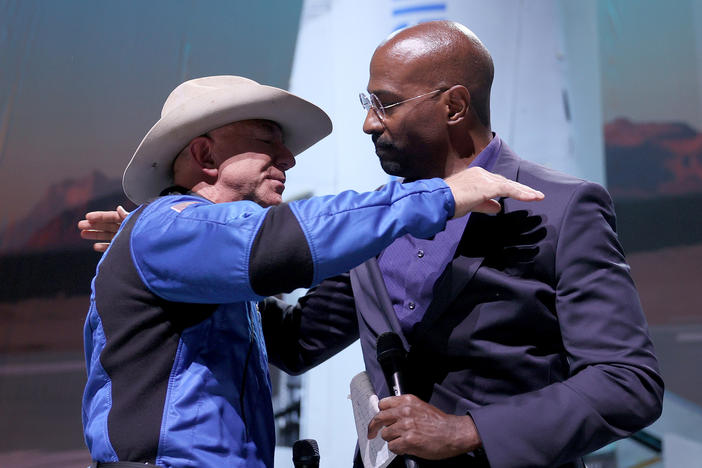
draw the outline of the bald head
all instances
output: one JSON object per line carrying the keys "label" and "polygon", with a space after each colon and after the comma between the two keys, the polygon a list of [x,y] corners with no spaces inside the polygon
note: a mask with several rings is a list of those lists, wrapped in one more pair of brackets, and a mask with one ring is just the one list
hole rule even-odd
{"label": "bald head", "polygon": [[448,21],[433,21],[424,23],[398,31],[392,35],[377,48],[374,54],[374,59],[379,56],[392,59],[406,65],[402,79],[405,82],[424,86],[428,89],[448,88],[457,84],[467,87],[471,96],[471,106],[484,127],[490,128],[489,100],[494,71],[492,59],[487,49],[473,32],[459,23]]}

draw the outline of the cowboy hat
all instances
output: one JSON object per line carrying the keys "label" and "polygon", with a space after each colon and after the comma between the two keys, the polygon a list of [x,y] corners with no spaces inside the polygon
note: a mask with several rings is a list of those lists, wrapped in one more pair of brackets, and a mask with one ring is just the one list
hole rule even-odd
{"label": "cowboy hat", "polygon": [[252,119],[262,119],[274,121],[281,127],[287,147],[295,156],[331,133],[332,127],[331,121],[325,112],[315,105],[281,89],[263,85],[244,77],[223,75],[198,78],[184,82],[174,89],[165,101],[160,118],[142,140],[125,170],[123,177],[123,189],[128,198],[138,205],[157,196],[161,191],[173,184],[172,162],[189,141],[212,130],[236,121]]}

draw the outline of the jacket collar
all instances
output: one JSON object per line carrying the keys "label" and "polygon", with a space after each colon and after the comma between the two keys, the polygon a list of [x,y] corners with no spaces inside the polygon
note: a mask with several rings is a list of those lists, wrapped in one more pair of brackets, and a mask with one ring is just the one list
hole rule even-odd
{"label": "jacket collar", "polygon": [[[481,235],[485,235],[482,229],[471,229],[485,220],[482,215],[470,217],[459,245],[459,255],[450,263],[437,281],[434,291],[434,299],[422,319],[417,325],[415,330],[420,333],[422,329],[430,328],[436,319],[445,311],[473,277],[485,258],[479,249],[461,249],[460,245],[481,245]],[[406,348],[409,347],[393,308],[376,259],[372,258],[354,270],[353,277],[355,282],[354,293],[357,297],[358,311],[367,325],[377,336],[388,331],[393,331],[401,337]],[[518,176],[520,158],[502,141],[501,150],[491,171],[511,180],[516,180]],[[359,296],[363,297],[362,303],[358,302]]]}

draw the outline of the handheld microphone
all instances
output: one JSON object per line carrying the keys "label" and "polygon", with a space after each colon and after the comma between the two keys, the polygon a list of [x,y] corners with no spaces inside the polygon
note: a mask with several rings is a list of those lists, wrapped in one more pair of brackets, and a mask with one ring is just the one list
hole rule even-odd
{"label": "handheld microphone", "polygon": [[317,442],[313,439],[304,439],[302,440],[298,440],[293,444],[292,451],[292,455],[294,466],[296,468],[319,468],[320,455]]}
{"label": "handheld microphone", "polygon": [[389,390],[394,396],[398,396],[404,393],[403,388],[402,369],[406,357],[406,353],[399,336],[393,332],[387,332],[380,335],[377,340],[377,359],[383,371]]}
{"label": "handheld microphone", "polygon": [[[402,376],[402,370],[406,356],[406,352],[402,344],[400,337],[394,332],[386,332],[379,336],[376,343],[377,359],[383,371],[389,390],[395,397],[404,394],[404,386]],[[419,468],[416,461],[406,456],[404,459],[406,468]]]}

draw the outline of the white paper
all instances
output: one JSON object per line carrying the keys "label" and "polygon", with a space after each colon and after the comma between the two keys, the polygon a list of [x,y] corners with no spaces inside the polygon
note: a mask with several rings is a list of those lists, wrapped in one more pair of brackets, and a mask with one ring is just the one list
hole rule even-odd
{"label": "white paper", "polygon": [[354,418],[358,437],[358,442],[360,451],[365,468],[384,468],[389,465],[396,455],[389,450],[387,443],[380,435],[380,431],[374,439],[368,441],[367,434],[368,426],[371,419],[379,412],[378,403],[379,399],[375,393],[371,383],[365,371],[356,375],[351,381],[349,398],[352,402]]}

